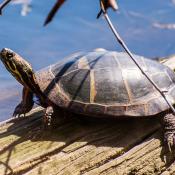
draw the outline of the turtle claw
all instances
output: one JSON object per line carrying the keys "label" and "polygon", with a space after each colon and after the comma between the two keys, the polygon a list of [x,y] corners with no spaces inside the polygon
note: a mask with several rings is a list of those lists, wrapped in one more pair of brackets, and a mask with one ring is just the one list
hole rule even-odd
{"label": "turtle claw", "polygon": [[168,145],[168,149],[170,153],[172,152],[171,145],[172,147],[171,143],[168,142],[167,145]]}
{"label": "turtle claw", "polygon": [[16,107],[14,112],[13,115],[14,118],[18,118],[25,117],[25,114],[31,110],[31,109],[27,107],[29,106],[22,104],[24,103],[20,103],[20,104],[16,106],[18,107]]}
{"label": "turtle claw", "polygon": [[20,118],[25,117],[25,114],[13,114],[13,118]]}
{"label": "turtle claw", "polygon": [[46,109],[43,119],[43,126],[45,129],[50,128],[51,128],[52,120],[52,118],[54,111],[52,106],[48,106]]}
{"label": "turtle claw", "polygon": [[166,141],[169,152],[172,153],[172,151],[175,147],[175,137],[174,133],[170,133],[172,134],[167,134],[169,135],[165,137],[165,141]]}

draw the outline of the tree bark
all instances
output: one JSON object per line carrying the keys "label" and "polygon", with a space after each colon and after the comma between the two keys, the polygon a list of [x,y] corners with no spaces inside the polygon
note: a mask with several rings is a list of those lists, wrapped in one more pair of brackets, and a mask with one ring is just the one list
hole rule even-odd
{"label": "tree bark", "polygon": [[161,126],[158,118],[134,119],[122,120],[120,121],[116,120],[90,119],[78,116],[61,119],[61,115],[55,122],[54,128],[47,130],[42,129],[42,120],[43,110],[40,108],[36,108],[24,118],[13,119],[0,124],[0,175],[9,174],[45,175],[66,174],[71,174],[76,175],[80,174],[93,175],[106,175],[112,174],[121,175],[145,175],[160,174],[164,175],[171,174],[175,174],[175,167],[173,163],[174,159],[174,153],[170,153],[163,145],[163,135]]}

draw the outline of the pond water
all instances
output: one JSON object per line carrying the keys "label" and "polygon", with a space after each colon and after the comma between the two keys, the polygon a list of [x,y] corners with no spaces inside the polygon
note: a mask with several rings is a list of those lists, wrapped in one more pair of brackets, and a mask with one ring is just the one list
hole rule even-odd
{"label": "pond water", "polygon": [[[116,42],[103,17],[98,20],[96,19],[96,15],[99,10],[99,0],[70,0],[66,2],[57,15],[53,22],[46,27],[43,27],[43,23],[47,13],[53,5],[54,1],[46,0],[44,2],[33,0],[32,3],[32,12],[27,15],[26,17],[20,16],[21,5],[9,5],[3,12],[3,16],[0,17],[0,49],[7,47],[13,49],[27,59],[32,65],[35,70],[36,70],[53,63],[72,53],[82,50],[90,50],[101,47],[111,50],[123,50]],[[175,5],[173,0],[156,0],[152,1],[144,0],[118,0],[120,10],[116,13],[109,9],[109,15],[123,38],[132,52],[147,57],[153,58],[158,56],[162,57],[173,54],[175,53],[175,28],[166,28],[166,24],[172,24],[169,26],[174,26],[175,20]],[[20,102],[22,86],[18,84],[14,78],[9,74],[0,62],[0,121],[7,119],[10,117],[16,105]]]}

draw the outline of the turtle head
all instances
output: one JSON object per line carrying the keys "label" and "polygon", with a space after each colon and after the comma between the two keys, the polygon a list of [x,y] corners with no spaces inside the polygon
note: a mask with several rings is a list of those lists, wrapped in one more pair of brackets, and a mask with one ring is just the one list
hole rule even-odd
{"label": "turtle head", "polygon": [[37,85],[33,70],[30,64],[19,55],[13,51],[9,49],[5,48],[0,52],[0,58],[3,63],[8,71],[24,86],[27,87],[33,91],[35,86]]}

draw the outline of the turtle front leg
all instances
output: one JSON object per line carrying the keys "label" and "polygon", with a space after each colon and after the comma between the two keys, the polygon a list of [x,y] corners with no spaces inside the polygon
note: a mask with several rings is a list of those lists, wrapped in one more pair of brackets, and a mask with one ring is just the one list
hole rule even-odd
{"label": "turtle front leg", "polygon": [[164,140],[168,146],[169,151],[171,151],[173,147],[174,149],[175,147],[175,115],[174,115],[171,113],[167,114],[166,114],[163,119],[164,127]]}
{"label": "turtle front leg", "polygon": [[24,115],[31,110],[34,104],[33,99],[33,94],[28,88],[24,87],[23,90],[22,100],[20,104],[17,105],[13,114],[14,117],[21,117],[19,116]]}

